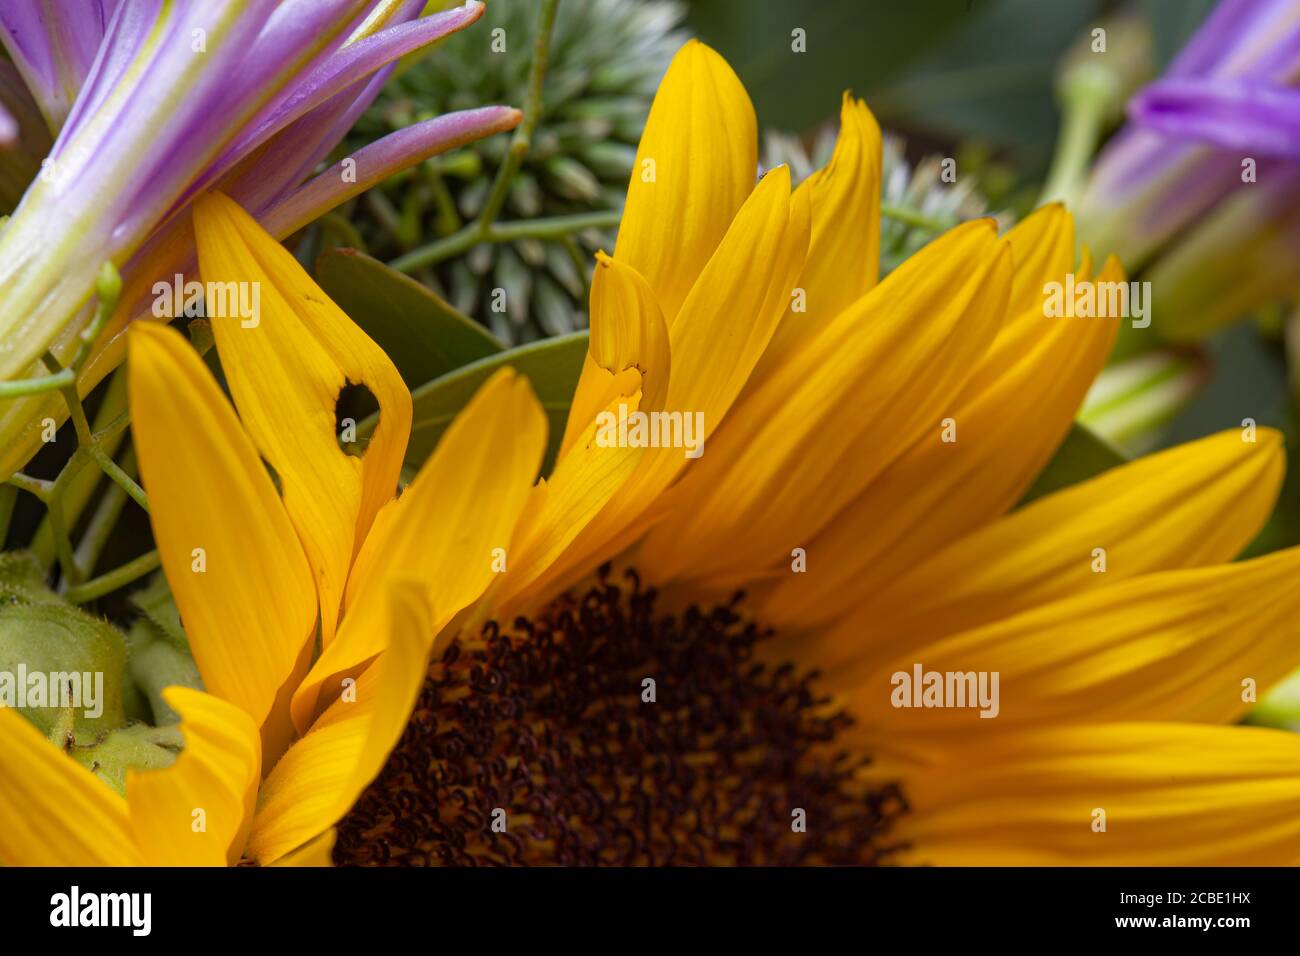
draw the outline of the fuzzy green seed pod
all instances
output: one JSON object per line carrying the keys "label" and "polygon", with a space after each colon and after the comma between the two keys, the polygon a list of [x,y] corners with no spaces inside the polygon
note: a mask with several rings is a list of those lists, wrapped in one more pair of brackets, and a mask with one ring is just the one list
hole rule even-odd
{"label": "fuzzy green seed pod", "polygon": [[67,603],[45,586],[40,566],[29,554],[0,554],[0,706],[14,707],[37,727],[50,736],[72,735],[77,741],[91,740],[126,723],[123,694],[126,648],[124,636],[112,626]]}
{"label": "fuzzy green seed pod", "polygon": [[120,793],[125,794],[127,773],[131,770],[154,770],[170,766],[183,748],[183,734],[178,726],[153,727],[146,724],[134,724],[128,727],[118,728],[85,745],[75,744],[65,745],[68,755],[94,773],[102,780]]}

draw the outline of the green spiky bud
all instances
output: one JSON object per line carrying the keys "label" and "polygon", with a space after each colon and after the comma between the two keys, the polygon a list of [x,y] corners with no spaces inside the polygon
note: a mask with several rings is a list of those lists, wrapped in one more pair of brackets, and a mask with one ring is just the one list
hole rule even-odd
{"label": "green spiky bud", "polygon": [[[541,116],[522,167],[508,191],[500,221],[595,212],[621,208],[640,135],[658,83],[685,36],[676,31],[685,9],[674,0],[567,0],[559,6],[550,49]],[[496,103],[523,105],[538,20],[536,3],[491,3],[476,28],[442,40],[435,54],[406,63],[355,127],[353,147],[448,111]],[[479,319],[510,345],[586,327],[586,277],[580,274],[571,253],[558,243],[522,240],[507,244],[477,246],[466,255],[413,274],[458,308]],[[371,254],[386,260],[452,233],[481,213],[510,140],[500,135],[424,163],[365,195],[349,212]],[[588,230],[575,238],[582,259],[589,263],[596,248],[612,249],[612,233]],[[506,312],[492,311],[493,289],[506,290]]]}

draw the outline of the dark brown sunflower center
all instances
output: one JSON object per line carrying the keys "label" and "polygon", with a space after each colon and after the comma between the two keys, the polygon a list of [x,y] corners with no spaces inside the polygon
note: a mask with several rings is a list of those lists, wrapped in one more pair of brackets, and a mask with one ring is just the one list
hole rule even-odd
{"label": "dark brown sunflower center", "polygon": [[866,759],[835,751],[834,741],[850,719],[832,712],[793,665],[772,669],[755,659],[754,648],[767,634],[741,616],[739,597],[729,605],[657,617],[654,593],[628,574],[629,587],[618,587],[606,575],[581,598],[563,598],[537,620],[518,619],[509,635],[490,624],[478,640],[459,639],[432,665],[411,721],[384,769],[339,827],[334,860],[342,865],[533,864],[875,864],[888,861],[890,820],[906,808],[897,787],[867,788],[855,776]]}

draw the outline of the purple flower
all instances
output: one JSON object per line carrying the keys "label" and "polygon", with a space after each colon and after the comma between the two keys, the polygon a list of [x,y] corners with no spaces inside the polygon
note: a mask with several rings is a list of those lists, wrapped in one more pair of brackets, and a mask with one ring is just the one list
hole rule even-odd
{"label": "purple flower", "polygon": [[1115,136],[1099,158],[1080,203],[1079,218],[1082,237],[1100,254],[1115,253],[1128,271],[1152,281],[1156,327],[1169,339],[1194,339],[1266,303],[1296,291],[1295,270],[1300,264],[1300,35],[1300,4],[1293,0],[1223,0],[1160,79],[1143,88],[1129,103],[1129,125]]}
{"label": "purple flower", "polygon": [[1144,89],[1131,103],[1130,114],[1146,128],[1183,139],[1204,141],[1235,151],[1300,160],[1300,90],[1294,87],[1300,80],[1300,4],[1286,0],[1226,0],[1218,6],[1161,79]]}
{"label": "purple flower", "polygon": [[[191,268],[194,254],[188,207],[195,196],[211,188],[227,193],[281,238],[382,178],[435,153],[516,125],[520,114],[508,107],[487,107],[442,116],[386,137],[312,180],[308,179],[374,97],[398,59],[476,21],[484,8],[479,1],[421,18],[425,0],[98,0],[3,0],[0,35],[57,140],[0,238],[0,381],[40,373],[36,362],[47,348],[62,358],[87,320],[95,273],[106,259],[115,262],[125,278],[123,305],[102,341],[106,349],[139,307],[155,278]],[[30,431],[40,398],[0,404],[0,474],[21,465]],[[95,366],[95,381],[121,359],[119,347]],[[86,52],[94,43],[98,49],[88,64]]]}

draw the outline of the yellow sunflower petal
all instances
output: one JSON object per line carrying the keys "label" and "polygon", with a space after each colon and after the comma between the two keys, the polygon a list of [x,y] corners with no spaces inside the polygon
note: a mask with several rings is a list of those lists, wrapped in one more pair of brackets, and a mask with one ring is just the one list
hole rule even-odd
{"label": "yellow sunflower petal", "polygon": [[[652,532],[637,559],[663,577],[689,573],[693,579],[768,569],[802,547],[895,458],[928,430],[940,433],[940,419],[1001,326],[1010,280],[1010,255],[988,220],[957,227],[913,257],[853,307],[843,312],[736,409],[672,493],[674,512]],[[682,369],[674,351],[674,378]]]}
{"label": "yellow sunflower petal", "polygon": [[279,692],[294,671],[315,628],[318,607],[311,572],[291,524],[261,460],[202,360],[176,331],[149,323],[135,323],[129,335],[129,386],[133,437],[151,507],[151,522],[165,572],[181,614],[193,654],[208,691],[243,708],[261,726],[266,720]]}
{"label": "yellow sunflower petal", "polygon": [[373,616],[346,616],[337,642],[350,640],[352,630],[367,630],[370,641],[384,649],[352,684],[331,688],[333,703],[276,764],[262,787],[248,845],[248,855],[265,865],[313,842],[344,815],[381,769],[400,737],[424,682],[428,653],[434,634],[424,585],[412,582],[397,582],[386,589],[386,600]]}
{"label": "yellow sunflower petal", "polygon": [[[410,395],[391,361],[310,278],[293,257],[232,200],[217,193],[198,198],[193,209],[201,275],[206,283],[224,283],[228,289],[255,292],[260,306],[256,321],[216,317],[212,321],[224,372],[246,430],[279,476],[284,504],[301,539],[318,584],[323,643],[331,642],[350,564],[380,507],[394,495],[412,417]],[[348,384],[366,386],[381,406],[379,423],[363,457],[350,456],[340,448],[334,412],[340,392]]]}
{"label": "yellow sunflower petal", "polygon": [[269,865],[277,867],[316,868],[328,868],[333,866],[332,852],[337,838],[337,831],[332,827],[302,847],[279,858]]}
{"label": "yellow sunflower petal", "polygon": [[[1014,271],[1004,327],[965,385],[961,397],[966,400],[992,390],[1047,338],[1069,333],[1082,339],[1090,335],[1116,336],[1120,319],[1113,317],[1047,317],[1045,290],[1050,283],[1065,284],[1072,272],[1077,282],[1093,280],[1091,256],[1085,247],[1078,269],[1074,264],[1075,234],[1073,217],[1060,205],[1052,204],[1039,210],[1007,232],[1005,239],[1011,250]],[[1104,265],[1105,274],[1095,277],[1100,281],[1123,281],[1125,277],[1118,261],[1112,257]]]}
{"label": "yellow sunflower petal", "polygon": [[616,245],[615,258],[630,265],[650,282],[670,326],[690,290],[754,186],[757,170],[757,129],[755,113],[742,84],[721,56],[696,40],[689,41],[677,52],[654,98],[636,156]]}
{"label": "yellow sunflower petal", "polygon": [[809,307],[829,318],[849,307],[876,284],[879,270],[881,149],[881,131],[866,103],[844,92],[841,109],[841,128],[832,157],[826,167],[813,174],[799,187],[811,191],[812,234],[806,264],[799,283],[808,295]]}
{"label": "yellow sunflower petal", "polygon": [[1048,496],[956,542],[873,594],[859,580],[858,603],[824,641],[804,649],[828,667],[838,660],[862,659],[887,648],[864,643],[867,632],[888,637],[888,651],[900,651],[937,637],[973,628],[1047,602],[1110,587],[1133,576],[1231,561],[1257,533],[1270,513],[1282,480],[1285,462],[1279,432],[1263,429],[1254,443],[1243,442],[1237,429],[1148,456]]}
{"label": "yellow sunflower petal", "polygon": [[1300,736],[1270,729],[1143,723],[1121,723],[1044,729],[987,740],[928,772],[908,778],[904,785],[910,808],[890,835],[910,844],[900,861],[941,865],[1109,865],[1174,866],[1197,865],[1294,865],[1300,862]]}
{"label": "yellow sunflower petal", "polygon": [[791,311],[780,324],[750,386],[762,380],[810,338],[813,329],[829,322],[876,285],[879,270],[881,165],[882,149],[880,128],[865,103],[845,92],[842,103],[840,132],[830,162],[801,183],[797,190],[809,193],[812,229],[806,263],[796,286],[803,293],[802,311]]}
{"label": "yellow sunflower petal", "polygon": [[704,413],[707,428],[717,427],[748,380],[783,316],[789,311],[793,289],[805,265],[811,233],[811,196],[805,191],[791,196],[789,168],[780,165],[766,174],[743,205],[669,329],[673,365],[666,408]]}
{"label": "yellow sunflower petal", "polygon": [[1073,219],[1061,203],[1051,203],[1037,210],[1008,231],[1006,237],[1011,246],[1016,271],[1008,304],[1008,315],[1013,316],[1042,316],[1044,303],[1044,286],[1048,281],[1064,282],[1066,274],[1072,272],[1076,253]]}
{"label": "yellow sunflower petal", "polygon": [[292,709],[295,726],[302,732],[315,714],[322,684],[340,674],[349,673],[383,650],[383,631],[348,626],[348,617],[377,617],[388,598],[385,583],[398,578],[418,581],[426,590],[432,607],[432,626],[434,633],[480,596],[504,563],[508,569],[514,531],[540,466],[546,443],[547,420],[527,379],[508,367],[495,373],[456,418],[400,500],[398,520],[387,521],[384,535],[367,544],[366,573],[349,592],[344,624],[348,640],[341,634],[324,650],[294,695]]}
{"label": "yellow sunflower petal", "polygon": [[202,691],[172,686],[162,693],[167,704],[180,714],[184,748],[174,764],[165,769],[144,772],[128,771],[126,787],[131,827],[146,866],[226,866],[238,863],[252,818],[261,770],[261,743],[257,726],[243,709]]}
{"label": "yellow sunflower petal", "polygon": [[[1118,329],[1115,320],[1046,318],[1039,314],[1003,330],[976,371],[979,387],[968,383],[943,416],[951,420],[951,432],[934,427],[870,484],[807,547],[809,573],[781,575],[765,597],[764,616],[778,626],[809,628],[837,620],[863,604],[864,581],[882,582],[915,565],[956,539],[999,517],[1020,500],[1065,437],[1092,382],[1105,363]],[[1113,262],[1101,276],[1115,278],[1119,273]]]}
{"label": "yellow sunflower petal", "polygon": [[[781,166],[767,174],[746,202],[670,328],[669,338],[672,367],[664,410],[679,417],[683,437],[687,415],[704,426],[693,434],[700,446],[728,413],[767,345],[779,319],[789,309],[789,293],[804,263],[810,227],[808,194],[789,195],[789,170]],[[546,515],[535,524],[527,562],[520,562],[503,582],[498,597],[503,601],[521,601],[533,595],[550,593],[590,570],[642,533],[661,493],[691,460],[680,447],[594,447],[588,435],[578,457],[560,462],[549,483]],[[580,450],[576,442],[568,457]]]}
{"label": "yellow sunflower petal", "polygon": [[671,364],[668,333],[662,312],[648,283],[636,270],[601,253],[597,253],[597,263],[591,286],[591,333],[588,353],[571,408],[562,449],[567,451],[600,411],[606,409],[620,396],[627,397],[637,391],[642,392],[638,407],[647,411],[662,409],[666,400]]}
{"label": "yellow sunflower petal", "polygon": [[[1300,549],[1292,549],[1247,562],[1141,576],[1098,592],[1067,598],[979,628],[899,653],[845,694],[866,733],[888,751],[917,752],[923,739],[936,748],[970,745],[972,735],[1015,732],[1023,728],[1063,722],[1141,720],[1228,722],[1243,718],[1257,700],[1300,665],[1300,646],[1288,624],[1300,614]],[[914,685],[917,664],[923,672],[986,675],[984,689],[991,690],[991,675],[997,673],[996,697],[986,692],[979,707],[896,707],[894,676],[901,673]],[[849,666],[830,673],[827,686],[834,688],[854,679],[856,668]]]}
{"label": "yellow sunflower petal", "polygon": [[0,866],[106,866],[139,865],[141,859],[131,837],[126,801],[89,771],[63,753],[13,708],[0,707],[0,751],[5,765],[0,780]]}
{"label": "yellow sunflower petal", "polygon": [[[588,553],[575,543],[597,519],[601,519],[612,498],[629,483],[646,456],[645,448],[603,447],[595,439],[602,426],[594,419],[577,439],[572,449],[559,461],[549,480],[539,484],[518,526],[510,572],[494,582],[483,597],[475,622],[491,616],[509,620],[539,593],[553,593],[552,582],[566,574],[578,576],[589,573],[595,565],[583,558]],[[628,398],[617,396],[605,411],[615,415],[620,404],[635,408],[639,392]]]}

